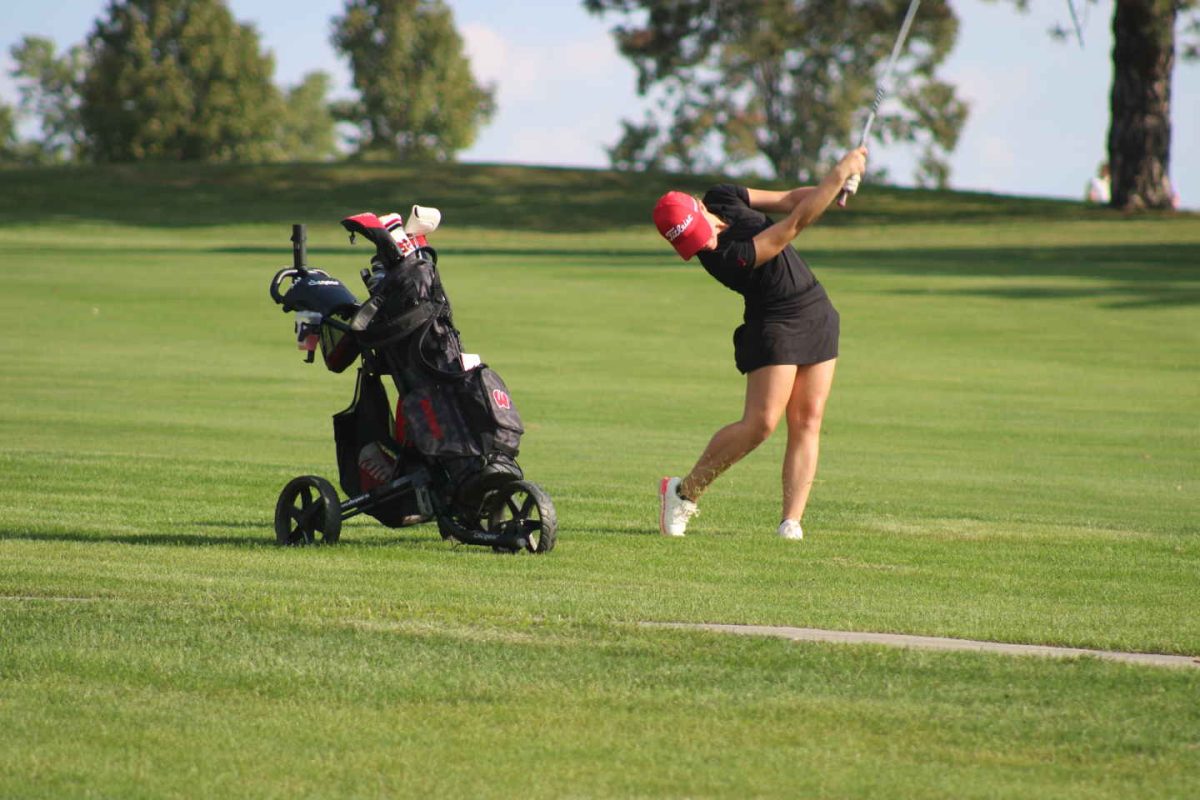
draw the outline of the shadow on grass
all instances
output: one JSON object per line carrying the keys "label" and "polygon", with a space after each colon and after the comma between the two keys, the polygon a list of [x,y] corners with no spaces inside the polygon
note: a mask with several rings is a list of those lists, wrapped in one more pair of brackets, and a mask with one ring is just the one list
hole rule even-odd
{"label": "shadow on grass", "polygon": [[[173,163],[0,170],[0,226],[42,225],[83,220],[155,228],[186,228],[253,223],[279,226],[279,238],[261,246],[216,248],[211,253],[271,257],[274,264],[290,262],[286,226],[292,222],[331,223],[364,209],[405,211],[414,202],[441,207],[448,224],[500,228],[515,232],[596,233],[650,227],[649,211],[659,193],[669,187],[699,193],[719,177],[465,164],[392,164],[206,165]],[[1143,245],[991,248],[949,246],[882,250],[800,249],[820,276],[827,267],[907,275],[1003,278],[1006,286],[941,290],[948,295],[974,295],[1019,300],[1109,296],[1109,308],[1200,305],[1200,245],[1148,243]],[[1089,220],[1121,225],[1123,214],[1075,202],[875,186],[855,198],[854,214],[827,214],[820,225],[1005,222],[1033,225],[1046,221]],[[565,238],[542,248],[519,241],[515,246],[477,247],[462,244],[441,250],[441,255],[525,259],[531,269],[557,265],[538,259],[553,259],[609,269],[655,267],[687,269],[664,248],[615,249],[602,239],[592,247]],[[1061,288],[1045,286],[1047,276],[1108,281],[1109,286]],[[1169,225],[1180,214],[1137,215],[1140,235],[1150,236],[1144,223]],[[310,248],[313,261],[349,253],[345,246]],[[63,247],[91,247],[83,240]],[[136,253],[136,236],[127,247]]]}
{"label": "shadow on grass", "polygon": [[[1185,244],[1147,244],[1012,248],[899,249],[888,251],[812,251],[805,254],[818,273],[825,267],[909,276],[994,278],[1003,279],[1004,285],[970,288],[903,290],[898,294],[989,297],[1029,301],[1083,298],[1112,298],[1103,305],[1113,309],[1155,306],[1200,306],[1200,246]],[[1048,278],[1085,279],[1105,285],[1048,286],[1043,281]]]}
{"label": "shadow on grass", "polygon": [[[456,246],[435,248],[440,262],[444,257],[467,256],[471,257],[492,256],[519,257],[556,257],[573,259],[606,259],[605,266],[613,268],[645,266],[641,263],[631,264],[611,260],[631,257],[641,259],[652,258],[671,265],[678,265],[669,248],[620,249],[599,247],[591,248],[530,247],[514,247],[501,245],[484,247]],[[290,256],[290,248],[261,246],[230,247],[212,248],[205,252],[221,254],[264,256]],[[308,248],[309,263],[316,265],[322,257],[353,255],[355,251],[349,251],[345,248]],[[375,251],[361,251],[369,257]]]}
{"label": "shadow on grass", "polygon": [[[949,297],[987,297],[1018,301],[1028,300],[1037,301],[1072,299],[1107,298],[1101,305],[1113,309],[1132,309],[1154,307],[1180,307],[1200,305],[1200,291],[1180,291],[1173,285],[1152,286],[1140,284],[1115,284],[1111,286],[1087,290],[1053,289],[1034,287],[1019,287],[988,289],[963,289],[925,292],[917,290],[896,291],[897,295],[923,296],[932,294]],[[1119,300],[1113,297],[1125,298]]]}
{"label": "shadow on grass", "polygon": [[[827,268],[867,271],[907,276],[1026,278],[1080,278],[1111,281],[1112,287],[1078,288],[1017,285],[976,290],[952,290],[945,294],[980,294],[1017,299],[1060,299],[1132,292],[1146,295],[1148,302],[1189,306],[1200,301],[1200,245],[1180,244],[1148,244],[1142,245],[1048,246],[1021,248],[897,248],[889,250],[817,250],[801,248],[806,260],[818,273]],[[645,267],[645,258],[668,267],[689,268],[658,249],[615,250],[549,247],[498,247],[483,248],[459,247],[439,249],[439,256],[510,256],[534,258],[560,258],[575,261],[602,260],[602,264],[588,263],[587,268],[619,269]],[[281,248],[261,247],[214,248],[211,252],[258,255],[279,253]],[[344,249],[322,248],[308,252],[327,255],[345,255]],[[532,261],[527,266],[532,269],[552,265]]]}
{"label": "shadow on grass", "polygon": [[[275,546],[274,538],[264,539],[233,536],[190,534],[97,534],[58,532],[54,533],[41,533],[24,531],[0,530],[0,541],[15,540],[54,542],[99,543],[185,547],[231,546],[256,548],[266,546]],[[221,523],[220,527],[236,527]]]}
{"label": "shadow on grass", "polygon": [[[54,542],[179,547],[207,547],[220,546],[246,548],[279,548],[270,525],[254,522],[214,522],[191,523],[187,526],[223,528],[244,528],[261,532],[261,536],[244,536],[189,534],[92,534],[80,532],[35,532],[0,529],[0,541],[12,540],[42,542]],[[344,535],[333,545],[317,544],[309,546],[315,548],[369,548],[374,549],[418,545],[435,545],[451,550],[477,551],[491,553],[490,548],[445,543],[433,528],[427,533],[397,533],[384,528],[385,534],[372,534],[367,540]]]}
{"label": "shadow on grass", "polygon": [[[336,164],[219,165],[177,163],[0,170],[0,225],[88,220],[151,227],[185,227],[253,223],[332,222],[364,210],[405,212],[413,203],[440,207],[448,223],[528,231],[579,233],[650,225],[650,212],[657,197],[670,188],[697,194],[726,178],[714,175],[683,175],[477,164],[398,164],[353,162]],[[854,214],[827,214],[821,225],[1008,220],[1121,219],[1119,213],[1070,201],[873,186],[855,199]],[[765,188],[792,188],[786,183],[754,180],[751,184]],[[1156,219],[1159,215],[1141,215],[1139,219]]]}

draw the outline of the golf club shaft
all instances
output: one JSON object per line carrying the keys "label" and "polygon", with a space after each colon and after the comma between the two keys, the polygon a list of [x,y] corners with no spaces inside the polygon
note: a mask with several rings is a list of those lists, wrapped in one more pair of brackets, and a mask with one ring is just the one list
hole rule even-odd
{"label": "golf club shaft", "polygon": [[[861,135],[859,146],[865,147],[878,110],[887,93],[886,87],[906,40],[919,5],[920,0],[912,0],[909,6],[888,62],[876,88],[875,99]],[[838,207],[845,207],[850,193],[847,189],[843,189],[838,198]]]}

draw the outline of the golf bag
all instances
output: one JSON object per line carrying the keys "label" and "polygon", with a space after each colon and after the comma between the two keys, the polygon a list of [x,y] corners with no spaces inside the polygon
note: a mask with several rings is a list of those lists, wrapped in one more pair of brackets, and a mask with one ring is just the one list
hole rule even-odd
{"label": "golf bag", "polygon": [[[401,397],[395,420],[395,439],[433,460],[448,474],[458,503],[473,504],[487,486],[510,477],[520,479],[523,474],[515,461],[524,429],[502,378],[485,365],[468,366],[436,266],[436,253],[427,246],[402,249],[384,223],[373,214],[360,214],[343,220],[342,225],[353,234],[360,234],[375,244],[377,253],[364,280],[371,293],[350,323],[361,344],[374,352],[383,369],[392,376]],[[360,375],[360,392],[372,392],[371,377]]]}
{"label": "golf bag", "polygon": [[[414,206],[407,226],[399,215],[357,214],[341,221],[353,240],[360,235],[376,246],[369,268],[360,272],[370,295],[362,304],[342,283],[323,271],[307,267],[303,226],[293,226],[294,267],[277,272],[270,293],[286,312],[295,312],[297,340],[311,362],[318,347],[328,370],[341,373],[361,358],[353,401],[333,418],[340,487],[350,499],[338,503],[336,527],[329,507],[338,497],[328,482],[310,475],[295,479],[281,494],[276,516],[276,536],[283,544],[314,540],[319,532],[324,541],[336,541],[341,519],[363,512],[394,528],[436,519],[443,537],[503,550],[545,552],[555,544],[556,526],[553,505],[540,487],[525,480],[517,459],[524,427],[502,377],[472,354],[465,354],[437,268],[437,254],[426,239],[441,220],[437,210]],[[390,378],[396,393],[395,413],[383,379]],[[285,293],[279,288],[289,277],[292,283]]]}

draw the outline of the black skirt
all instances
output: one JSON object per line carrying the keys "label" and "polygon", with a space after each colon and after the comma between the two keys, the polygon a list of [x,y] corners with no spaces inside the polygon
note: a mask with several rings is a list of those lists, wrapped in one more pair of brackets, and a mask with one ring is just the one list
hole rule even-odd
{"label": "black skirt", "polygon": [[824,297],[822,302],[814,303],[787,317],[748,320],[733,332],[736,369],[745,374],[767,365],[810,365],[837,358],[840,327],[840,316],[829,300]]}

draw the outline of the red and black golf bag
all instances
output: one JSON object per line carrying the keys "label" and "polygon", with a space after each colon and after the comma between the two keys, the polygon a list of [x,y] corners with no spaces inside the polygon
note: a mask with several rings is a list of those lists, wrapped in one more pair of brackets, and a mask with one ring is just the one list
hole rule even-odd
{"label": "red and black golf bag", "polygon": [[[286,311],[295,311],[298,342],[311,361],[319,345],[326,368],[341,373],[361,357],[354,399],[350,406],[333,417],[340,486],[350,499],[341,503],[325,479],[305,475],[286,486],[277,506],[276,533],[282,543],[312,541],[317,533],[336,541],[341,519],[366,512],[392,528],[437,519],[443,537],[505,549],[544,552],[554,546],[556,526],[553,504],[538,485],[525,481],[517,460],[524,425],[502,378],[476,357],[465,354],[437,268],[437,255],[423,234],[437,226],[437,221],[410,229],[419,212],[439,212],[415,207],[406,232],[398,215],[357,214],[341,221],[352,237],[364,236],[377,250],[361,274],[370,296],[362,303],[339,281],[323,271],[305,266],[303,226],[293,226],[294,268],[279,270],[271,283],[271,295]],[[390,378],[395,388],[395,406],[390,402],[383,378]],[[286,292],[279,291],[285,280],[292,280]]]}
{"label": "red and black golf bag", "polygon": [[[383,373],[391,377],[399,395],[393,423],[394,441],[402,448],[411,448],[436,462],[450,477],[456,504],[475,504],[483,491],[498,483],[523,477],[516,460],[524,426],[501,377],[485,365],[465,363],[459,332],[454,326],[451,307],[438,275],[436,251],[426,245],[403,247],[396,238],[412,239],[402,232],[387,227],[375,214],[360,214],[344,219],[341,224],[353,235],[361,235],[377,246],[371,269],[363,276],[371,295],[351,320],[351,327],[363,349],[373,354],[375,363],[361,366],[356,403],[339,416],[341,429],[349,429],[346,418],[370,415],[382,422],[371,395],[379,392],[373,385]],[[344,441],[339,437],[339,452],[365,443]]]}

